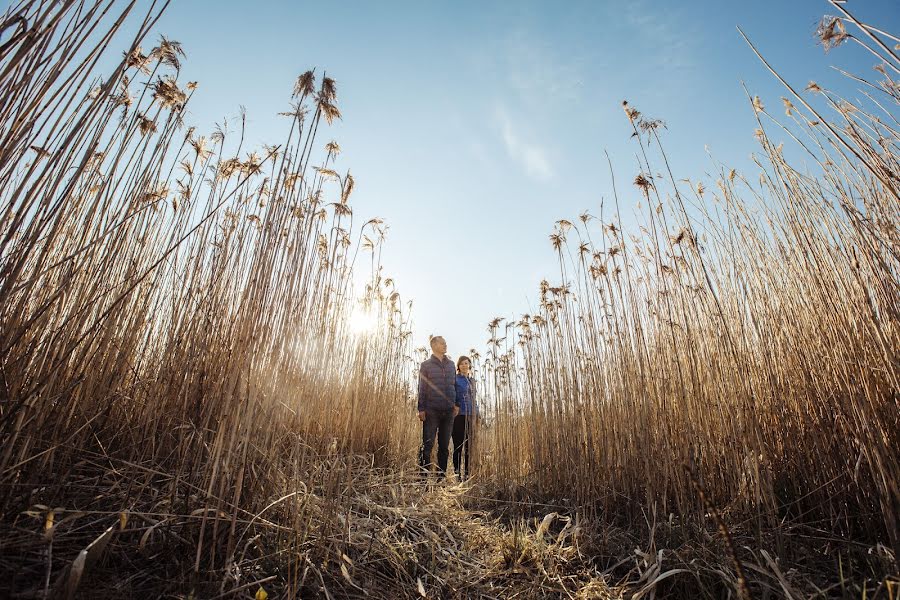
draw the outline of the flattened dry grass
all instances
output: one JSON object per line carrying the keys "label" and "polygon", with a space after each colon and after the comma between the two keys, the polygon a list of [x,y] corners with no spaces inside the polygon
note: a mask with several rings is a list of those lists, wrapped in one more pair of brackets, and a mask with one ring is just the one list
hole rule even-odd
{"label": "flattened dry grass", "polygon": [[[113,533],[102,557],[86,575],[80,587],[82,597],[243,597],[261,587],[272,596],[355,598],[449,598],[621,598],[625,588],[611,586],[582,549],[585,533],[570,519],[551,515],[539,522],[521,519],[509,525],[491,514],[466,508],[468,490],[459,486],[425,486],[418,482],[412,464],[409,472],[373,468],[371,462],[336,453],[309,458],[310,467],[277,491],[293,490],[275,498],[255,513],[227,505],[220,511],[211,510],[188,482],[181,483],[182,494],[173,498],[155,491],[171,487],[170,476],[141,465],[118,464],[113,472],[99,454],[70,474],[67,498],[81,509],[55,509],[52,528],[44,529],[50,507],[37,507],[2,527],[4,550],[0,566],[13,577],[3,587],[16,597],[43,597],[42,585],[49,580],[49,590],[64,590],[70,571],[51,569],[51,564],[73,565],[79,553],[111,526]],[[208,536],[225,538],[233,522],[236,533],[235,555],[225,572],[214,570],[215,556],[205,556],[200,571],[194,573],[189,557],[194,555],[205,531]],[[119,514],[109,512],[110,505],[132,505],[132,509]],[[142,486],[147,493],[128,493],[131,486]],[[148,504],[135,505],[135,498]]]}

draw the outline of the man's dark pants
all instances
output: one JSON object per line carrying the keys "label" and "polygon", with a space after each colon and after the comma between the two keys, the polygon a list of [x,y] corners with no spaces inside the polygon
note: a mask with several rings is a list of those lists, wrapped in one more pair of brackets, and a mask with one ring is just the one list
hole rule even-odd
{"label": "man's dark pants", "polygon": [[454,418],[452,409],[441,411],[429,409],[426,413],[426,417],[423,423],[423,440],[420,458],[420,465],[423,476],[427,476],[432,468],[431,456],[436,434],[438,441],[437,457],[439,477],[444,477],[446,473],[449,453],[449,446]]}

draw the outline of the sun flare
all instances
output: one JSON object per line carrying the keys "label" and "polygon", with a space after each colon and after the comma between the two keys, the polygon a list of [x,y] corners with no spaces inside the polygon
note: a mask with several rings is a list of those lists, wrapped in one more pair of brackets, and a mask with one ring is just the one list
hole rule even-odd
{"label": "sun flare", "polygon": [[371,333],[376,329],[378,322],[377,315],[372,312],[361,305],[356,305],[350,316],[348,324],[351,332],[358,335]]}

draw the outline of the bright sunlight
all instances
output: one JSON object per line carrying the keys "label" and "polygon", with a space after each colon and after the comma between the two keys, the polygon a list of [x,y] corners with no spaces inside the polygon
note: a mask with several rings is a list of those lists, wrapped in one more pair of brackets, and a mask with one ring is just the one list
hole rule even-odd
{"label": "bright sunlight", "polygon": [[361,303],[357,303],[350,315],[348,323],[351,333],[358,335],[364,335],[374,332],[378,324],[378,320],[377,315]]}

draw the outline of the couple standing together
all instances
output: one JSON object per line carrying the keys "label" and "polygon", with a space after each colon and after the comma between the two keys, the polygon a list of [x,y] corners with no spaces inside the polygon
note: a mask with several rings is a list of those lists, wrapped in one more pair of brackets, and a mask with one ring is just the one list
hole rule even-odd
{"label": "couple standing together", "polygon": [[423,425],[423,439],[420,454],[420,466],[423,476],[427,476],[432,468],[431,456],[436,436],[438,441],[437,457],[439,478],[445,478],[449,452],[449,443],[452,436],[454,445],[453,462],[458,480],[463,481],[468,478],[471,441],[478,416],[475,382],[470,376],[471,362],[467,356],[461,356],[455,364],[446,354],[447,344],[442,336],[433,336],[430,341],[432,356],[420,365],[418,381],[418,416]]}

